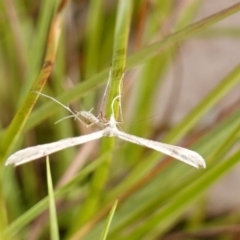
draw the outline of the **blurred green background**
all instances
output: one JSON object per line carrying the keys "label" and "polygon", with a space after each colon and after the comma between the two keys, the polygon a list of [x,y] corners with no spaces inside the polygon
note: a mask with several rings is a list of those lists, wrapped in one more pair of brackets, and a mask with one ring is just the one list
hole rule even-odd
{"label": "blurred green background", "polygon": [[[56,1],[1,0],[0,5],[0,116],[1,132],[0,150],[1,158],[0,233],[3,239],[58,239],[50,234],[53,219],[49,220],[48,191],[46,173],[46,162],[42,159],[18,167],[4,166],[7,156],[20,149],[92,132],[95,128],[87,128],[79,122],[70,119],[53,124],[70,113],[50,100],[40,96],[36,103],[37,97],[31,90],[40,90],[44,87],[43,92],[59,100],[76,111],[92,109],[96,116],[101,112],[106,117],[105,109],[101,107],[108,76],[114,61],[115,46],[121,44],[122,36],[128,36],[128,44],[121,56],[126,63],[122,92],[123,121],[119,125],[123,131],[146,138],[192,149],[203,156],[207,165],[207,169],[197,169],[148,149],[125,142],[117,140],[106,149],[108,139],[90,142],[78,147],[70,148],[50,156],[51,174],[55,192],[58,231],[61,239],[100,239],[103,232],[107,233],[107,239],[168,239],[240,239],[240,196],[238,192],[239,181],[240,85],[240,58],[239,35],[240,3],[236,1],[165,0],[117,1],[101,0],[79,1]],[[117,198],[118,202],[109,230],[104,229],[110,211]],[[120,22],[131,16],[118,39],[117,14]],[[42,68],[45,59],[54,64],[54,69]],[[129,6],[132,11],[127,12]]]}

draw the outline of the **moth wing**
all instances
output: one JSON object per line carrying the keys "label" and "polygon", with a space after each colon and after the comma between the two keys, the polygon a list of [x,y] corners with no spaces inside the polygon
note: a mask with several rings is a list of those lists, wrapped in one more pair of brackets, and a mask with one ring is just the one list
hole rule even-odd
{"label": "moth wing", "polygon": [[184,148],[176,146],[150,140],[142,138],[122,132],[118,130],[115,130],[115,136],[119,137],[119,138],[124,140],[130,142],[143,146],[150,148],[163,153],[192,166],[196,168],[202,167],[205,168],[206,164],[203,158],[197,153],[191,150]]}
{"label": "moth wing", "polygon": [[103,136],[104,130],[96,132],[90,134],[72,138],[68,138],[51,143],[34,146],[26,148],[22,150],[18,151],[10,156],[7,160],[5,164],[6,165],[12,164],[16,166],[28,162],[32,161],[45,156],[49,155],[53,153],[67,148],[70,147],[78,145],[97,139],[101,138]]}

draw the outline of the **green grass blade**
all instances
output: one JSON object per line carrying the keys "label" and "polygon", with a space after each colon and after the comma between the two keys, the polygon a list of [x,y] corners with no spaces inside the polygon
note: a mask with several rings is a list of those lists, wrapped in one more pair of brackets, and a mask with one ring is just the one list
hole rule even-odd
{"label": "green grass blade", "polygon": [[[112,63],[112,69],[110,73],[110,77],[107,91],[106,108],[106,115],[109,119],[112,112],[117,119],[120,106],[119,103],[114,105],[112,111],[112,103],[115,98],[120,95],[121,96],[122,87],[122,83],[124,74],[126,58],[128,39],[130,24],[131,16],[132,2],[127,0],[122,0],[118,2],[117,17],[114,38],[114,45]],[[98,208],[100,200],[99,197],[105,186],[108,178],[109,173],[108,173],[111,161],[110,157],[96,172],[93,177],[92,181],[90,184],[91,192],[83,208],[79,214],[79,223],[75,225],[75,228],[79,228],[78,224],[79,225],[85,222],[95,213]],[[101,152],[102,154],[109,150],[113,148],[114,139],[103,139],[102,141]],[[122,99],[117,99],[120,101]]]}
{"label": "green grass blade", "polygon": [[[21,91],[18,97],[18,102],[21,103],[29,90],[33,82],[33,80],[36,76],[38,72],[41,67],[42,60],[42,56],[43,54],[41,50],[44,49],[49,29],[45,26],[49,26],[51,23],[52,18],[54,18],[56,11],[57,6],[58,8],[59,2],[58,0],[51,1],[45,0],[42,3],[36,28],[35,29],[33,44],[32,43],[31,49],[35,49],[38,51],[29,51],[29,55],[28,57],[31,64],[31,68],[27,69],[28,73],[27,79],[25,84],[22,86]],[[56,41],[58,41],[57,38]]]}
{"label": "green grass blade", "polygon": [[106,240],[107,236],[110,226],[111,222],[115,212],[115,211],[117,207],[118,201],[117,199],[114,203],[114,204],[110,212],[105,226],[101,236],[100,239],[101,240]]}
{"label": "green grass blade", "polygon": [[[116,239],[118,235],[119,237],[122,230],[135,225],[140,219],[144,219],[149,212],[154,212],[159,206],[163,206],[172,202],[173,196],[180,193],[191,183],[202,176],[206,171],[197,171],[193,169],[190,169],[192,171],[185,171],[189,169],[181,165],[181,168],[173,169],[158,171],[155,168],[146,178],[149,180],[142,186],[138,183],[132,188],[136,190],[129,194],[127,187],[119,197],[121,204],[121,209],[116,215],[116,220],[113,224],[109,234],[109,238]],[[239,113],[232,116],[224,122],[220,124],[213,131],[209,133],[210,138],[205,138],[203,143],[211,145],[211,141],[214,142],[222,140],[215,145],[217,146],[212,147],[207,161],[212,163],[208,165],[208,169],[219,163],[224,156],[224,152],[228,151],[232,148],[236,141],[236,138],[239,134],[240,127],[238,119]],[[93,231],[87,239],[93,238],[97,236],[96,226],[93,226]],[[131,195],[125,200],[125,194]],[[199,149],[204,148],[199,143]],[[136,199],[141,204],[135,204]],[[142,188],[136,188],[139,184]],[[213,163],[211,159],[216,159]],[[183,171],[183,167],[187,169]],[[131,207],[131,201],[133,206],[135,207]],[[178,181],[173,181],[178,178]],[[151,198],[147,197],[151,195]],[[130,207],[131,211],[128,211]],[[220,133],[222,130],[223,134]]]}
{"label": "green grass blade", "polygon": [[[218,13],[195,23],[186,28],[171,35],[164,39],[152,44],[135,54],[134,54],[127,59],[126,69],[130,69],[146,62],[146,60],[151,58],[157,55],[162,51],[164,51],[173,45],[207,28],[213,24],[239,11],[240,9],[240,4],[237,4],[232,7]],[[108,77],[109,69],[105,69],[99,73],[89,78],[87,82],[76,84],[74,88],[65,92],[59,96],[58,100],[64,103],[77,99],[84,96],[93,89],[100,86],[105,82]],[[32,116],[30,116],[27,126],[24,127],[24,131],[28,130],[37,125],[37,124],[56,112],[57,110],[54,103],[48,103],[37,110],[33,112]]]}
{"label": "green grass blade", "polygon": [[240,65],[239,65],[233,69],[220,83],[210,94],[209,93],[200,104],[192,110],[190,114],[176,127],[171,131],[169,133],[165,139],[164,140],[164,141],[169,142],[177,141],[192,128],[192,126],[196,124],[203,115],[205,114],[221,99],[232,89],[239,83],[240,73]]}
{"label": "green grass blade", "polygon": [[[31,221],[44,211],[48,206],[49,199],[50,198],[46,197],[45,198],[36,204],[30,209],[19,217],[19,218],[15,220],[7,227],[6,232],[10,235],[8,236],[13,236],[15,235]],[[107,153],[103,155],[90,164],[75,176],[71,181],[61,188],[55,191],[54,195],[55,199],[65,196],[73,187],[77,185],[85,178],[91,173],[97,169],[106,159],[110,153],[111,152],[107,152]]]}
{"label": "green grass blade", "polygon": [[[184,179],[179,178],[183,173],[175,173],[176,177],[180,179],[179,182],[175,183],[173,187],[169,187],[169,190],[163,193],[158,195],[150,194],[149,192],[144,195],[149,195],[154,196],[149,200],[141,199],[141,196],[137,197],[141,203],[141,207],[136,207],[132,210],[131,214],[125,214],[125,221],[124,218],[111,228],[110,235],[113,239],[120,234],[120,231],[128,226],[131,226],[137,219],[144,218],[145,214],[148,212],[154,211],[159,205],[164,204],[172,201],[172,196],[179,192],[186,187],[189,183],[193,182],[201,176],[204,172],[196,172],[196,171]],[[233,147],[240,132],[240,125],[238,120],[236,123],[231,123],[233,126],[228,133],[228,134],[221,138],[223,140],[221,144],[219,144],[212,149],[211,157],[208,158],[208,162],[212,164],[208,164],[208,168],[210,167],[214,167],[223,157]],[[162,182],[164,179],[164,184],[171,186],[170,185],[171,183],[168,184],[168,180],[162,176]],[[218,136],[213,136],[212,142],[220,138]],[[210,144],[210,138],[204,141]],[[163,189],[158,183],[158,190]],[[221,126],[220,131],[225,128]],[[150,187],[148,185],[148,190]],[[122,205],[122,210],[124,207]],[[148,184],[152,185],[151,183]]]}
{"label": "green grass blade", "polygon": [[[217,27],[224,19],[232,21],[229,17],[240,10],[240,2],[195,23],[194,15],[198,17],[202,15],[201,0],[177,4],[173,1],[115,1],[106,4],[99,0],[92,0],[86,4],[75,1],[68,4],[68,13],[63,30],[64,37],[61,42],[56,61],[45,62],[46,69],[39,70],[46,54],[51,59],[56,52],[58,29],[47,43],[46,37],[53,21],[58,2],[63,9],[68,1],[44,0],[40,2],[17,0],[11,5],[7,0],[0,4],[0,27],[2,34],[0,40],[0,77],[1,81],[0,94],[0,109],[1,113],[0,128],[0,156],[2,164],[0,168],[0,238],[6,239],[48,238],[49,221],[41,222],[47,215],[48,207],[53,211],[51,223],[57,224],[54,199],[61,203],[58,213],[59,231],[63,239],[86,240],[104,238],[115,239],[143,239],[168,238],[168,233],[187,232],[192,230],[196,233],[218,226],[236,223],[240,218],[230,219],[231,212],[224,212],[219,219],[209,214],[208,196],[204,194],[216,180],[230,172],[237,162],[233,154],[240,137],[239,120],[240,116],[239,101],[227,103],[228,99],[239,96],[233,94],[240,82],[240,66],[234,57],[228,62],[234,69],[221,69],[227,76],[217,75],[216,86],[211,75],[209,79],[214,86],[205,96],[198,92],[201,101],[180,123],[176,123],[179,109],[178,95],[185,87],[180,75],[192,65],[181,64],[182,59],[181,55],[184,48],[184,58],[192,54],[185,46],[190,41],[214,44],[220,40],[236,41],[239,32],[231,26]],[[41,89],[48,77],[50,82],[45,87],[45,92],[67,106],[70,102],[73,110],[89,110],[86,106],[94,107],[93,114],[98,115],[101,102],[103,87],[109,75],[111,56],[112,56],[111,72],[109,81],[110,89],[106,96],[105,111],[101,111],[107,122],[112,110],[112,101],[115,117],[120,121],[118,95],[123,97],[124,120],[129,123],[123,126],[119,124],[119,129],[138,136],[155,140],[164,133],[163,141],[196,150],[206,159],[207,169],[197,170],[149,149],[118,140],[103,138],[101,147],[88,145],[79,148],[75,147],[51,156],[57,160],[51,162],[51,173],[58,182],[68,183],[48,195],[46,185],[51,182],[45,178],[45,163],[39,160],[16,168],[3,167],[4,158],[15,149],[50,142],[96,130],[83,128],[79,122],[68,120],[57,125],[52,123],[66,115],[66,111],[53,102],[40,98],[39,103],[35,104],[38,96],[27,92],[38,74],[38,85],[33,87]],[[134,121],[144,119],[158,112],[159,103],[162,107],[160,117],[135,124]],[[118,199],[118,210],[114,212],[114,220],[110,212],[116,199]],[[122,90],[123,72],[131,69],[126,76]],[[190,206],[194,206],[193,214],[186,215]],[[101,156],[96,161],[88,165],[88,160],[95,159],[97,155]],[[232,49],[226,44],[224,49],[229,53]],[[14,125],[10,127],[9,122],[15,117]],[[201,67],[205,67],[204,63],[198,67],[201,75]],[[38,105],[30,116],[34,104]],[[59,238],[55,226],[55,234],[54,238]],[[189,86],[197,80],[193,77]],[[21,112],[15,114],[20,105]],[[49,77],[53,62],[54,69]],[[87,165],[78,173],[83,164]],[[128,41],[130,25],[131,35]],[[117,151],[111,151],[115,145]]]}
{"label": "green grass blade", "polygon": [[[88,15],[87,26],[87,36],[85,40],[86,56],[85,70],[84,79],[86,80],[94,74],[99,70],[100,59],[98,54],[101,47],[101,39],[103,27],[102,25],[103,21],[104,14],[103,9],[103,2],[100,0],[91,0],[90,3]],[[85,99],[84,104],[85,109],[91,109],[93,105],[94,107],[95,100],[97,93],[96,91],[92,91],[92,92],[88,94],[87,98]]]}
{"label": "green grass blade", "polygon": [[56,209],[55,201],[54,196],[54,192],[52,180],[50,166],[49,161],[49,157],[47,157],[46,161],[47,179],[48,191],[49,199],[49,203],[50,221],[50,232],[51,240],[59,240],[59,233],[57,216]]}
{"label": "green grass blade", "polygon": [[[118,8],[114,38],[114,43],[112,63],[109,82],[109,86],[106,102],[106,116],[109,118],[112,113],[112,103],[115,98],[119,96],[121,98],[117,100],[121,101],[124,73],[126,66],[126,61],[128,41],[129,34],[131,21],[132,9],[132,1],[122,0],[124,1],[118,1]],[[118,104],[114,104],[113,108],[115,118],[117,119],[119,114],[119,110],[122,111],[120,108],[121,106],[119,102]]]}
{"label": "green grass blade", "polygon": [[[235,86],[239,83],[240,75],[240,66],[237,66],[216,88],[205,97],[202,102],[191,111],[179,125],[172,129],[169,133],[163,140],[163,142],[170,143],[174,143],[178,140],[182,138],[200,119],[203,115],[207,113],[213,106]],[[124,189],[129,186],[142,177],[147,173],[155,166],[156,162],[159,158],[159,153],[154,152],[147,158],[149,159],[139,164],[131,173],[118,187],[114,189],[113,198],[114,198]]]}
{"label": "green grass blade", "polygon": [[[176,219],[178,217],[182,214],[182,210],[191,202],[198,197],[211,185],[222,176],[236,165],[239,161],[240,155],[240,151],[238,151],[230,157],[226,159],[222,162],[218,164],[215,168],[211,168],[207,169],[205,173],[193,182],[188,185],[184,190],[175,195],[171,202],[158,211],[156,214],[145,222],[146,224],[140,227],[135,231],[131,232],[133,233],[128,236],[131,239],[139,239],[138,237],[146,236],[154,239],[157,235],[164,233],[169,227]],[[157,232],[153,231],[150,236],[148,233],[149,229],[157,229]]]}
{"label": "green grass blade", "polygon": [[10,125],[5,133],[4,137],[4,141],[1,141],[0,148],[1,157],[0,161],[2,162],[11,151],[14,145],[19,137],[26,122],[38,98],[38,95],[31,91],[41,91],[45,84],[50,74],[55,60],[57,48],[60,36],[61,30],[61,25],[62,13],[60,10],[57,14],[54,20],[50,29],[49,36],[49,40],[47,48],[46,53],[44,64],[37,78],[33,84],[28,94],[24,100],[15,116]]}
{"label": "green grass blade", "polygon": [[240,11],[240,3],[238,3],[230,7],[208,17],[193,24],[192,24],[185,28],[177,32],[170,35],[163,40],[155,43],[140,51],[130,58],[128,59],[127,64],[127,69],[130,69],[137,65],[141,64],[143,60],[145,61],[159,54],[163,51],[164,51],[174,44],[175,44],[184,40],[220,21],[229,16]]}

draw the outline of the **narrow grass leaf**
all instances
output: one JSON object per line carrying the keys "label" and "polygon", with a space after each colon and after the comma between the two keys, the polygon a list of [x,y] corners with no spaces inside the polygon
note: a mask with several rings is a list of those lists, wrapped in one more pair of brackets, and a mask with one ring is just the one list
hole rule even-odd
{"label": "narrow grass leaf", "polygon": [[38,76],[34,82],[31,89],[18,110],[10,125],[5,133],[4,137],[4,141],[1,141],[0,147],[1,157],[2,162],[11,151],[15,143],[19,137],[28,118],[39,96],[32,92],[32,90],[41,91],[50,75],[55,60],[57,48],[60,36],[61,30],[62,11],[64,9],[62,7],[58,13],[57,13],[55,18],[52,23],[49,33],[49,41],[48,41],[44,64]]}
{"label": "narrow grass leaf", "polygon": [[[6,232],[10,235],[8,236],[13,236],[15,235],[25,226],[31,221],[44,211],[48,207],[49,199],[50,198],[46,197],[37,203],[31,208],[30,209],[15,220],[7,227]],[[109,152],[107,152],[103,155],[87,166],[81,171],[68,183],[66,185],[55,191],[54,195],[55,199],[59,199],[59,198],[64,196],[67,194],[76,186],[85,178],[91,173],[97,169],[105,160],[106,162],[106,157],[110,154],[110,150]]]}
{"label": "narrow grass leaf", "polygon": [[[122,84],[126,62],[126,58],[128,42],[129,31],[130,27],[132,10],[132,1],[122,0],[118,1],[117,10],[117,16],[115,28],[114,39],[114,44],[112,62],[112,67],[109,76],[109,81],[107,85],[107,88],[103,97],[103,101],[107,100],[106,101],[105,114],[108,119],[112,113],[116,119],[117,118],[120,110],[121,114],[121,98]],[[79,222],[75,224],[75,229],[78,229],[80,225],[88,220],[97,210],[99,206],[100,200],[100,194],[104,188],[108,179],[110,163],[112,162],[110,157],[95,173],[90,184],[91,192],[81,211],[76,219]],[[113,148],[114,139],[110,139],[104,140],[103,138],[102,142],[100,154],[102,154],[109,150]],[[118,104],[112,104],[114,100],[118,96],[120,97]]]}
{"label": "narrow grass leaf", "polygon": [[[142,50],[134,54],[127,59],[126,71],[146,62],[146,60],[151,58],[157,55],[162,51],[166,50],[171,46],[205,29],[217,22],[239,11],[240,9],[240,4],[233,5],[234,6],[219,12],[212,16],[208,18],[206,18],[191,25],[182,30],[177,32],[170,35],[166,38],[158,41],[146,47]],[[59,96],[58,100],[62,102],[68,102],[79,98],[79,96],[83,97],[85,95],[94,88],[98,87],[104,83],[108,77],[109,69],[106,69],[91,77],[85,82],[76,84],[75,87],[65,92]],[[33,113],[29,118],[28,124],[24,127],[24,131],[31,129],[34,126],[41,122],[49,116],[57,111],[53,103],[48,103],[33,112]]]}
{"label": "narrow grass leaf", "polygon": [[117,199],[114,203],[114,204],[110,212],[105,226],[101,236],[100,239],[101,240],[106,240],[108,232],[109,232],[110,225],[112,221],[112,219],[114,215],[118,202],[118,201]]}
{"label": "narrow grass leaf", "polygon": [[[240,151],[236,151],[233,155],[226,159],[222,162],[218,164],[215,168],[207,169],[205,173],[193,182],[191,183],[184,189],[180,192],[174,195],[174,197],[171,202],[162,208],[155,214],[146,221],[145,221],[143,225],[127,236],[131,239],[136,239],[144,236],[149,239],[154,239],[157,235],[162,234],[169,229],[169,228],[183,212],[183,210],[190,202],[193,203],[193,200],[200,196],[206,189],[227,172],[231,169],[239,162],[240,156]],[[149,231],[151,234],[148,235]]]}
{"label": "narrow grass leaf", "polygon": [[51,240],[59,240],[59,233],[57,216],[56,209],[55,201],[54,196],[54,191],[52,182],[51,169],[50,171],[49,157],[47,157],[46,161],[47,179],[48,191],[49,199],[49,203],[50,221],[50,230]]}

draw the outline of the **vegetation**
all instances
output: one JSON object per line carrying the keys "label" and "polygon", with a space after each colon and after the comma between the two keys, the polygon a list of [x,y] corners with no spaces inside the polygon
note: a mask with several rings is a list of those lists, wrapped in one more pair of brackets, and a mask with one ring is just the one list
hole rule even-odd
{"label": "vegetation", "polygon": [[[230,105],[222,118],[217,118],[213,124],[201,128],[201,121],[240,81],[240,66],[238,65],[219,81],[218,85],[206,96],[180,121],[173,125],[168,121],[162,122],[151,116],[155,113],[156,106],[162,107],[156,100],[167,73],[181,53],[181,46],[188,40],[194,38],[206,39],[210,37],[219,39],[225,36],[235,38],[239,36],[239,29],[216,27],[216,23],[229,17],[240,10],[240,3],[234,5],[197,22],[193,21],[203,1],[178,1],[181,5],[169,0],[159,1],[102,1],[98,0],[86,1],[26,1],[20,0],[12,1],[2,0],[0,4],[1,13],[0,22],[1,33],[0,46],[0,80],[1,136],[0,147],[1,168],[0,191],[0,229],[1,239],[115,239],[174,239],[196,239],[201,236],[205,239],[214,231],[214,239],[233,239],[236,233],[225,228],[239,222],[240,214],[230,212],[216,219],[209,217],[206,209],[207,191],[216,182],[236,166],[240,158],[240,151],[233,148],[238,141],[240,130],[240,112],[237,103]],[[42,159],[28,163],[19,167],[3,166],[7,158],[13,152],[26,147],[56,141],[64,138],[87,134],[95,129],[88,129],[79,122],[70,118],[54,125],[56,121],[68,115],[66,111],[54,102],[35,93],[35,91],[44,92],[77,111],[93,109],[94,114],[109,119],[111,112],[111,103],[120,93],[122,104],[114,104],[114,114],[120,121],[124,120],[120,126],[124,131],[135,135],[168,143],[180,145],[199,152],[206,160],[207,168],[198,170],[161,154],[142,147],[108,138],[88,143],[75,148],[70,148],[50,156],[47,162]],[[169,96],[170,118],[176,108],[170,108],[178,102],[177,93]],[[103,100],[104,90],[109,79],[108,92]],[[123,111],[123,120],[120,111],[121,106]],[[175,88],[178,83],[174,78]]]}

